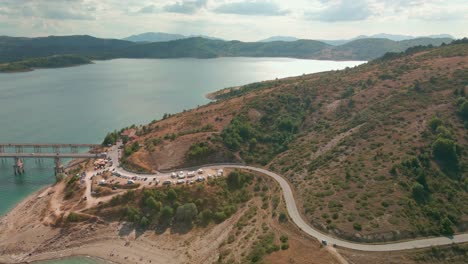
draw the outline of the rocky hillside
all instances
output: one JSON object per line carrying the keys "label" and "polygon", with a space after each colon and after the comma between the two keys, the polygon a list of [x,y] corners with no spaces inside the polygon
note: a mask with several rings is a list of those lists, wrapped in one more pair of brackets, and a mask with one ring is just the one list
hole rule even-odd
{"label": "rocky hillside", "polygon": [[140,139],[127,144],[125,151],[126,166],[142,170],[153,170],[215,162],[243,162],[265,167],[281,174],[291,182],[304,215],[312,224],[324,230],[352,240],[369,241],[391,240],[423,235],[450,234],[468,229],[468,169],[468,100],[468,42],[460,41],[455,44],[434,48],[415,48],[399,54],[393,53],[364,65],[340,71],[327,72],[253,84],[221,93],[218,101],[184,113],[166,115],[164,119],[136,129]]}

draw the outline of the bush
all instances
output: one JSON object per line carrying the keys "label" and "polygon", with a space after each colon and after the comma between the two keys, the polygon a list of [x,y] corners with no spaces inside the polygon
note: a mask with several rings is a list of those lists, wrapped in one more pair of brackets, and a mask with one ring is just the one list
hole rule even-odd
{"label": "bush", "polygon": [[435,132],[438,127],[443,124],[442,120],[437,117],[433,116],[431,120],[430,120],[428,125],[432,132]]}
{"label": "bush", "polygon": [[107,134],[102,144],[103,146],[114,145],[115,145],[119,137],[117,132],[112,132]]}
{"label": "bush", "polygon": [[191,224],[193,220],[197,215],[198,214],[198,210],[195,204],[193,203],[187,203],[177,208],[175,217],[176,221],[182,223],[187,224]]}
{"label": "bush", "polygon": [[425,188],[422,184],[418,183],[414,183],[412,187],[412,195],[415,200],[419,203],[423,203],[423,202],[427,201],[428,197],[428,193],[426,192]]}
{"label": "bush", "polygon": [[253,177],[250,174],[244,173],[238,170],[236,170],[228,174],[227,181],[228,187],[233,190],[243,188],[246,183],[250,183]]}
{"label": "bush", "polygon": [[161,211],[161,220],[165,222],[170,220],[172,217],[174,213],[174,211],[171,207],[167,206],[164,206]]}
{"label": "bush", "polygon": [[458,112],[460,115],[464,120],[468,120],[468,100],[465,100],[459,107]]}
{"label": "bush", "polygon": [[167,194],[166,196],[167,200],[171,201],[169,202],[175,202],[173,201],[177,200],[177,194],[174,189],[170,189]]}
{"label": "bush", "polygon": [[358,231],[361,231],[362,229],[362,227],[360,223],[354,223],[353,226],[354,229]]}
{"label": "bush", "polygon": [[434,156],[437,160],[442,161],[453,163],[458,163],[458,147],[456,143],[452,140],[444,138],[439,138],[433,143],[432,147],[432,151]]}
{"label": "bush", "polygon": [[280,223],[283,223],[287,221],[287,215],[283,212],[282,211],[279,215],[278,220]]}
{"label": "bush", "polygon": [[73,212],[70,212],[67,218],[67,221],[70,222],[78,222],[80,221],[80,217],[77,213]]}
{"label": "bush", "polygon": [[59,173],[55,175],[56,180],[56,184],[57,183],[63,180],[66,176],[64,173]]}

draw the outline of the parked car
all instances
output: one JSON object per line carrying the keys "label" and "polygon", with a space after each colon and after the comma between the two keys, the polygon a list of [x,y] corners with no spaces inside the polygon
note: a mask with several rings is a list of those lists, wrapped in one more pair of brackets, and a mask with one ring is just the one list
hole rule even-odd
{"label": "parked car", "polygon": [[173,182],[169,180],[165,180],[163,183],[163,185],[171,185],[172,183]]}
{"label": "parked car", "polygon": [[203,176],[198,176],[197,179],[198,182],[202,182],[206,180],[205,179]]}
{"label": "parked car", "polygon": [[184,184],[185,182],[186,181],[182,179],[178,179],[180,180],[177,180],[177,184]]}

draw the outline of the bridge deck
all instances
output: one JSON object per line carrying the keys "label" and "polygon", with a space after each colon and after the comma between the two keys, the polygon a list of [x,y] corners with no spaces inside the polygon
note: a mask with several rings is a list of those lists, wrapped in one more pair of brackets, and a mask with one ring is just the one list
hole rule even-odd
{"label": "bridge deck", "polygon": [[0,158],[58,158],[105,158],[107,154],[98,153],[100,154],[84,153],[0,153]]}
{"label": "bridge deck", "polygon": [[99,147],[102,145],[96,144],[52,144],[42,143],[38,144],[32,143],[0,143],[0,148],[1,146],[6,147],[48,147],[52,148],[57,147],[83,147],[94,148]]}

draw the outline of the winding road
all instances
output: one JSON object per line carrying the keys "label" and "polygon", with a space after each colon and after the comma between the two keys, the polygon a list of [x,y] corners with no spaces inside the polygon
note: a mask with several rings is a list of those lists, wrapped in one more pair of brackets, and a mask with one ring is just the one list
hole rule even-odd
{"label": "winding road", "polygon": [[[355,250],[380,252],[406,250],[431,247],[436,246],[449,245],[455,243],[464,243],[468,242],[468,233],[455,235],[451,238],[447,237],[439,237],[415,239],[401,242],[394,242],[377,244],[361,243],[353,242],[344,240],[322,233],[307,223],[300,214],[294,198],[293,192],[288,182],[281,176],[273,172],[260,168],[241,165],[225,165],[221,164],[216,166],[211,166],[201,167],[205,170],[223,168],[245,169],[258,172],[271,177],[278,182],[283,192],[287,210],[292,221],[304,232],[320,241],[325,240],[328,245],[335,245],[339,247],[347,248]],[[139,174],[128,172],[119,167],[118,149],[118,145],[112,147],[108,153],[113,161],[113,167],[123,176],[133,177]],[[170,173],[160,173],[162,174],[144,175],[138,175],[141,177],[156,177],[160,178],[169,177]]]}

